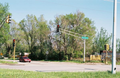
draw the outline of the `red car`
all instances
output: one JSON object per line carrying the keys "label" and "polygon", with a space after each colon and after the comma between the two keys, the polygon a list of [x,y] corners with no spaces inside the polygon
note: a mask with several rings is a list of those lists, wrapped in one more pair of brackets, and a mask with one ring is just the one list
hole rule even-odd
{"label": "red car", "polygon": [[27,56],[21,56],[19,59],[20,62],[31,62],[31,58],[30,60]]}

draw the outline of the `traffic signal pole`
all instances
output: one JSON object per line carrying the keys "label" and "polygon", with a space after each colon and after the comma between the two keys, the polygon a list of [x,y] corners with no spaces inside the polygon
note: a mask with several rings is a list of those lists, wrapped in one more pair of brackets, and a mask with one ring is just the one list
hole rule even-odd
{"label": "traffic signal pole", "polygon": [[14,57],[13,55],[14,61],[15,63],[15,52],[16,42],[14,38],[13,40],[13,45],[14,49],[13,53]]}
{"label": "traffic signal pole", "polygon": [[112,74],[115,74],[116,72],[116,23],[117,9],[117,0],[114,0],[114,6],[113,19],[113,33],[112,37],[113,35],[112,40]]}
{"label": "traffic signal pole", "polygon": [[105,64],[109,64],[107,62],[108,53],[107,55],[107,49],[106,52]]}
{"label": "traffic signal pole", "polygon": [[15,61],[15,45],[14,47],[14,63]]}

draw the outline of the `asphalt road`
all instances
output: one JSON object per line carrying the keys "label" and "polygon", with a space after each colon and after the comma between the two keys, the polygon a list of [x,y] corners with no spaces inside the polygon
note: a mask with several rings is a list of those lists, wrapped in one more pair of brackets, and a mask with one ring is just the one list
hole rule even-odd
{"label": "asphalt road", "polygon": [[[8,65],[0,64],[0,68],[11,69],[18,69],[27,71],[31,71],[44,72],[62,72],[60,71],[69,72],[83,72],[94,71],[92,72],[97,71],[111,71],[111,65],[99,64],[90,64],[92,63],[86,64],[82,64],[72,63],[58,62],[50,62],[36,61],[32,61],[31,63],[27,62],[19,62],[17,59],[18,64],[16,65]],[[120,65],[117,65],[117,71],[120,71]]]}

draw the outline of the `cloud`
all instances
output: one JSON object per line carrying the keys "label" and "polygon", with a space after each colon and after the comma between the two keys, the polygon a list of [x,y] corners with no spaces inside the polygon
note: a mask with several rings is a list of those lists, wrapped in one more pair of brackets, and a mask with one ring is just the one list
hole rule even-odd
{"label": "cloud", "polygon": [[[103,0],[106,1],[113,2],[113,0]],[[120,2],[118,2],[116,3],[120,3]]]}

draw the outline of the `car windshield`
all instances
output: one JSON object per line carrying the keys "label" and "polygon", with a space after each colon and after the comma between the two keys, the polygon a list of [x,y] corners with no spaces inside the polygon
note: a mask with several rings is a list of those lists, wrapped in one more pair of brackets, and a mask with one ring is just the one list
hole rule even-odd
{"label": "car windshield", "polygon": [[30,59],[27,57],[22,57],[25,59]]}

